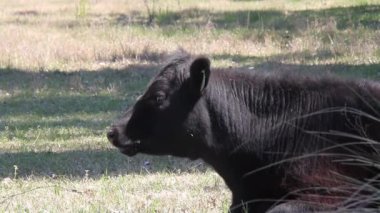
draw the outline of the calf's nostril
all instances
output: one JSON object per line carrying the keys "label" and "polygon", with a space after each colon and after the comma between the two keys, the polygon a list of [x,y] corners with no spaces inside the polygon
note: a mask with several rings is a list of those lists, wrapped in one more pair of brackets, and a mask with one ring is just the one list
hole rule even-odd
{"label": "calf's nostril", "polygon": [[107,133],[107,136],[108,140],[112,142],[113,141],[114,141],[117,136],[117,132],[116,128],[114,128],[110,129]]}

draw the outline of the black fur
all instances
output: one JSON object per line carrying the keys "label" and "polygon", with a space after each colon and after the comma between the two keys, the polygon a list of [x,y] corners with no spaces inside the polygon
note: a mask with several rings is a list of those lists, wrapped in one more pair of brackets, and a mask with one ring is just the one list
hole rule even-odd
{"label": "black fur", "polygon": [[255,73],[248,70],[220,69],[210,69],[210,60],[205,57],[193,57],[186,53],[182,53],[173,57],[152,81],[143,95],[121,120],[115,123],[108,134],[108,139],[124,153],[130,156],[140,153],[160,155],[171,155],[195,159],[200,158],[212,166],[223,178],[233,194],[231,212],[241,212],[247,210],[251,212],[309,212],[328,210],[332,211],[346,207],[351,209],[371,207],[375,201],[361,202],[357,198],[371,195],[370,188],[361,188],[365,182],[375,181],[378,170],[372,165],[365,165],[363,161],[378,159],[379,146],[376,141],[380,139],[379,109],[380,85],[374,82],[342,79],[334,77],[315,77],[276,73],[275,74]]}

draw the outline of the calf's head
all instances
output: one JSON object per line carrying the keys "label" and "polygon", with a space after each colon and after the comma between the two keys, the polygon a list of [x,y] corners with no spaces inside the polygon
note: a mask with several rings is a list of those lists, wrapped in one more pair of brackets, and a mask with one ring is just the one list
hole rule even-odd
{"label": "calf's head", "polygon": [[113,124],[107,134],[109,141],[123,153],[129,156],[141,153],[160,155],[166,154],[192,158],[199,158],[198,149],[206,143],[209,127],[204,101],[202,97],[207,86],[210,74],[210,60],[205,57],[201,57],[193,58],[187,55],[174,58],[170,63],[163,67],[156,77],[154,77],[143,94],[130,109],[126,112],[124,116]]}

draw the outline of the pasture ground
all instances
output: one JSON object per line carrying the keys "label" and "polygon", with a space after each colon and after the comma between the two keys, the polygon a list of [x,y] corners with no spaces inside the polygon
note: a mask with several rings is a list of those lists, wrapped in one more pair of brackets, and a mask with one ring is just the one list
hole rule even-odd
{"label": "pasture ground", "polygon": [[380,0],[321,0],[317,1],[297,0],[265,0],[261,1],[227,0],[165,0],[142,1],[94,0],[60,1],[15,0],[0,2],[0,212],[60,212],[64,211],[85,212],[101,211],[114,212],[124,211],[157,212],[227,212],[230,200],[230,194],[220,177],[200,161],[193,162],[172,157],[154,157],[142,155],[132,158],[125,157],[109,145],[105,137],[106,128],[126,107],[130,106],[156,71],[167,54],[181,47],[192,53],[209,55],[213,59],[212,66],[249,66],[260,71],[281,70],[295,70],[307,72],[329,72],[356,77],[379,79],[380,63]]}

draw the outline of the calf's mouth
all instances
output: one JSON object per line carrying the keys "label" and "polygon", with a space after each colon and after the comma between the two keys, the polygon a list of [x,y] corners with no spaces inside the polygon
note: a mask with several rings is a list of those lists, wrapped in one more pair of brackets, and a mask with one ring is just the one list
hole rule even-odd
{"label": "calf's mouth", "polygon": [[141,150],[141,141],[139,140],[133,140],[133,141],[125,137],[122,137],[119,133],[118,129],[116,127],[112,127],[107,133],[107,137],[111,144],[119,149],[121,153],[122,153],[128,156],[133,156],[140,152]]}
{"label": "calf's mouth", "polygon": [[129,141],[124,144],[121,146],[117,146],[117,147],[120,151],[122,153],[128,156],[133,156],[140,152],[140,146],[141,142],[138,140],[136,141]]}

